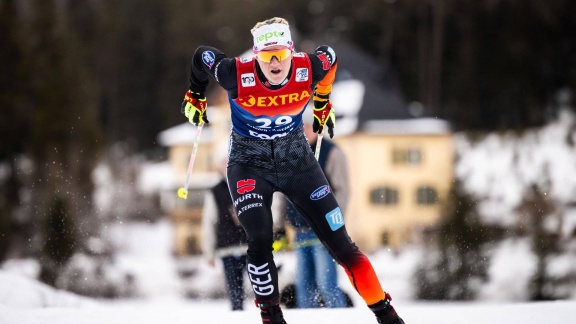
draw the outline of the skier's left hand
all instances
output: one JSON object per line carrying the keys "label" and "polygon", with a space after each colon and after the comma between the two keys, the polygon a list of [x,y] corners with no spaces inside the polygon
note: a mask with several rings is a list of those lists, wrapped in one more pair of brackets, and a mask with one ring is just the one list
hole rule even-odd
{"label": "skier's left hand", "polygon": [[334,132],[335,123],[336,123],[335,113],[331,103],[329,99],[329,95],[322,95],[314,93],[313,99],[314,107],[313,113],[314,111],[313,131],[316,133],[321,132],[324,126],[328,126],[328,132],[331,138],[333,138]]}

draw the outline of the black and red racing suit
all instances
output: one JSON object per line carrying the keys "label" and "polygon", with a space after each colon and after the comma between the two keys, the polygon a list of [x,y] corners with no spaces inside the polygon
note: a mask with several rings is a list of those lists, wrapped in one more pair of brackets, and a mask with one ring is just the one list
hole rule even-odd
{"label": "black and red racing suit", "polygon": [[326,75],[336,60],[334,51],[329,46],[321,46],[313,53],[294,53],[289,74],[286,80],[279,85],[272,85],[268,83],[255,58],[230,58],[215,48],[201,45],[196,51],[191,64],[190,89],[195,92],[204,93],[211,75],[228,93],[232,122],[227,173],[230,193],[241,224],[245,229],[248,240],[248,273],[256,299],[261,301],[272,300],[278,297],[278,275],[273,256],[273,223],[271,209],[273,192],[280,190],[306,219],[324,245],[334,258],[345,270],[352,284],[369,306],[384,299],[385,294],[369,260],[356,246],[347,233],[343,215],[326,179],[302,131],[302,114],[316,86]]}

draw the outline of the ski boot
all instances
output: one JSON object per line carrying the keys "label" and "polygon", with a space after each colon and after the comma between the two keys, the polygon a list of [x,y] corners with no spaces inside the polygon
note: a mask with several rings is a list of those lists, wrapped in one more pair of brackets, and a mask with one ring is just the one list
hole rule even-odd
{"label": "ski boot", "polygon": [[375,313],[377,320],[379,324],[405,324],[405,322],[399,317],[397,313],[393,307],[390,303],[392,299],[390,295],[386,292],[385,298],[377,303],[369,306],[370,309]]}
{"label": "ski boot", "polygon": [[275,299],[264,301],[255,300],[256,307],[260,307],[263,324],[287,324],[283,317],[282,311],[280,307],[280,300],[278,296]]}

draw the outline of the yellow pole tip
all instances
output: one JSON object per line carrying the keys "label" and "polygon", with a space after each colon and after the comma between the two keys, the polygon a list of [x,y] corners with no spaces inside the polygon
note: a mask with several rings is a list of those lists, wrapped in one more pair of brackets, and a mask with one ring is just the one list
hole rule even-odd
{"label": "yellow pole tip", "polygon": [[182,187],[183,188],[179,188],[177,194],[178,192],[178,196],[183,199],[187,199],[188,192],[187,189],[186,189]]}

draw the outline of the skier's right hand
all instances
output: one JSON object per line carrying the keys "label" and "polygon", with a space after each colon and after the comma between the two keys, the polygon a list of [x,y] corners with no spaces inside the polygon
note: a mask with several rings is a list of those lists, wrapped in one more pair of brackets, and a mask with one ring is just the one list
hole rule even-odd
{"label": "skier's right hand", "polygon": [[181,105],[181,111],[189,120],[193,125],[197,126],[201,123],[209,123],[206,114],[207,103],[205,95],[201,93],[193,92],[189,90],[185,93],[185,97]]}

